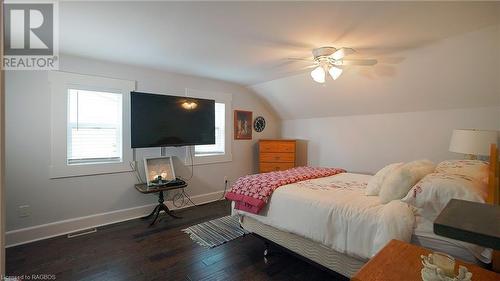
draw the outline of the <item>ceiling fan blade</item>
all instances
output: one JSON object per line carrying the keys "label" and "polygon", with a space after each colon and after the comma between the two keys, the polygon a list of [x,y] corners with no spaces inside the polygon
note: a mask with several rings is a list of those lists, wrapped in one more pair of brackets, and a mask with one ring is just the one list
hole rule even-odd
{"label": "ceiling fan blade", "polygon": [[298,61],[305,61],[312,62],[314,61],[313,58],[287,58],[287,60]]}
{"label": "ceiling fan blade", "polygon": [[342,65],[354,65],[367,66],[371,66],[377,64],[378,61],[375,59],[345,59],[343,60],[342,61]]}
{"label": "ceiling fan blade", "polygon": [[319,65],[316,64],[312,64],[314,65],[310,65],[302,68],[299,70],[305,70],[317,67]]}
{"label": "ceiling fan blade", "polygon": [[343,58],[347,55],[351,54],[355,52],[355,50],[351,48],[344,48],[344,47],[339,49],[329,56],[332,58],[336,60],[339,60]]}
{"label": "ceiling fan blade", "polygon": [[291,70],[283,72],[280,73],[283,75],[293,75],[301,73],[306,71],[317,67],[318,66],[317,64],[313,64],[308,66],[307,66],[296,69]]}

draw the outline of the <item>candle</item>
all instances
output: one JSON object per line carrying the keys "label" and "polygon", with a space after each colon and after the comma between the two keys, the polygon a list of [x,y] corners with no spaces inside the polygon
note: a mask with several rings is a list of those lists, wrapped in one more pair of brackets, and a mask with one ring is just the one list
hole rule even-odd
{"label": "candle", "polygon": [[433,252],[432,258],[433,262],[433,264],[437,266],[441,269],[442,269],[446,276],[450,277],[454,277],[455,275],[455,261],[453,257],[444,253],[438,252]]}

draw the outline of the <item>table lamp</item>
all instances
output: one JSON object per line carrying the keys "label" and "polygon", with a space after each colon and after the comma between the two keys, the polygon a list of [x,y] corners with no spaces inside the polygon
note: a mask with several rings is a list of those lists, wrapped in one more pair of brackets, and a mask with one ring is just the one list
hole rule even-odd
{"label": "table lamp", "polygon": [[488,156],[491,143],[492,144],[496,144],[498,135],[497,131],[480,130],[470,129],[457,129],[453,131],[450,143],[449,151],[459,153],[466,154],[468,159],[477,159],[478,155],[484,156]]}

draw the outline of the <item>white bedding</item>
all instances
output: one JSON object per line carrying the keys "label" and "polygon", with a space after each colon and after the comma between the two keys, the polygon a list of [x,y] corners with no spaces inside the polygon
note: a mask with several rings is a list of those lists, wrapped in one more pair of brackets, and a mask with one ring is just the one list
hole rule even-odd
{"label": "white bedding", "polygon": [[405,203],[395,200],[385,205],[381,204],[377,196],[367,196],[363,194],[367,183],[371,176],[367,175],[347,173],[286,185],[275,190],[266,208],[258,215],[251,214],[243,211],[235,210],[239,214],[252,217],[261,222],[279,229],[303,236],[330,247],[335,250],[353,257],[365,259],[372,258],[391,238],[409,242],[412,236],[415,219],[412,209]]}

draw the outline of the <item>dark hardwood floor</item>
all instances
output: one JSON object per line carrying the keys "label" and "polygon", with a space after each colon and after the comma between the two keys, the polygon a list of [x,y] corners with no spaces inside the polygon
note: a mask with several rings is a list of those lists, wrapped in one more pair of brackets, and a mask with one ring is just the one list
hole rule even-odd
{"label": "dark hardwood floor", "polygon": [[266,264],[263,258],[264,242],[253,235],[242,237],[212,249],[206,249],[193,242],[181,229],[194,224],[229,214],[231,206],[225,200],[196,207],[189,208],[176,212],[182,219],[164,217],[160,223],[152,227],[148,227],[149,221],[138,219],[102,227],[95,233],[69,239],[64,236],[9,248],[6,253],[6,268],[8,275],[54,274],[57,280],[235,280],[336,280],[335,276],[286,253],[275,251]]}

